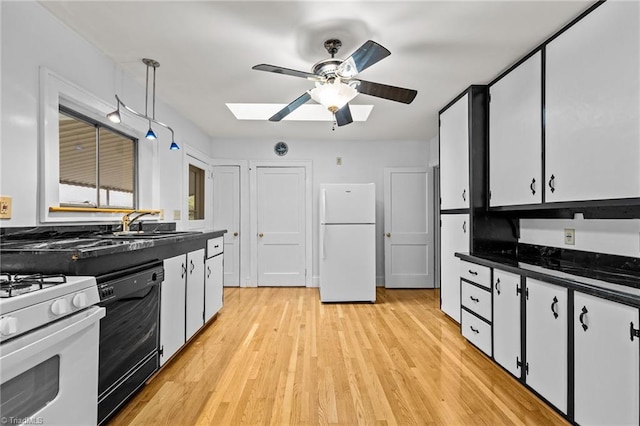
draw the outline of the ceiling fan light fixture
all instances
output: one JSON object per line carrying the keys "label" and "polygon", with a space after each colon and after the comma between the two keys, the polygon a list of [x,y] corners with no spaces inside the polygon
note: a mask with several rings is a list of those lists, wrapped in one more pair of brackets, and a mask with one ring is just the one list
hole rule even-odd
{"label": "ceiling fan light fixture", "polygon": [[[157,140],[157,136],[152,127],[152,122],[169,130],[172,135],[172,143],[169,150],[176,150],[180,147],[174,142],[174,132],[171,127],[155,119],[155,83],[156,69],[161,65],[157,61],[147,58],[143,58],[142,61],[146,66],[145,102],[145,113],[143,114],[136,111],[129,107],[119,98],[117,94],[115,96],[117,104],[117,109],[114,111],[107,114],[106,117],[112,122],[117,124],[121,123],[122,119],[120,112],[120,108],[121,106],[127,111],[132,114],[148,121],[149,123],[149,128],[145,136],[146,139],[153,140]],[[153,68],[152,95],[152,115],[149,117],[148,110],[149,86],[149,68]]]}
{"label": "ceiling fan light fixture", "polygon": [[358,93],[356,89],[346,84],[341,82],[337,79],[332,82],[323,83],[319,82],[316,83],[316,87],[309,92],[310,95],[313,100],[322,105],[331,112],[334,113],[356,97]]}

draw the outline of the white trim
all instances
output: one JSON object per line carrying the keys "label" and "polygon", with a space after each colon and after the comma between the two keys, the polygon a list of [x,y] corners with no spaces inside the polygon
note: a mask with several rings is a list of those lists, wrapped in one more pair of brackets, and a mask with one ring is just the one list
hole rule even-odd
{"label": "white trim", "polygon": [[[144,141],[146,129],[138,120],[130,120],[134,117],[124,111],[120,111],[128,124],[115,125],[107,121],[106,115],[117,107],[104,101],[92,93],[69,81],[45,67],[40,67],[40,99],[38,136],[40,150],[38,158],[39,164],[39,194],[38,207],[40,223],[55,222],[112,222],[120,219],[122,214],[49,212],[49,206],[59,206],[59,105],[62,104],[95,120],[119,129],[125,133]],[[138,143],[138,186],[139,208],[153,208],[159,202],[158,163],[159,159],[158,144],[148,144]],[[141,173],[140,167],[149,167],[146,173]]]}
{"label": "white trim", "polygon": [[312,202],[313,198],[312,187],[312,160],[272,161],[267,160],[253,161],[249,162],[249,168],[250,180],[249,184],[250,192],[250,235],[251,261],[250,266],[251,270],[250,275],[250,280],[247,286],[253,287],[257,287],[257,239],[252,237],[257,235],[257,170],[258,167],[301,167],[305,169],[305,206],[306,210],[305,215],[305,265],[307,272],[305,279],[305,287],[313,287],[312,280],[312,232]]}
{"label": "white trim", "polygon": [[[209,156],[198,150],[185,144],[183,158],[183,181],[181,217],[181,221],[183,229],[192,230],[201,230],[210,229],[213,223],[212,216],[213,211],[212,206],[212,161]],[[189,221],[188,216],[189,172],[188,171],[190,163],[205,171],[205,186],[204,190],[205,198],[205,206],[204,219]]]}
{"label": "white trim", "polygon": [[[239,167],[240,187],[240,227],[239,231],[240,237],[240,268],[239,287],[245,287],[250,286],[251,281],[250,258],[250,220],[249,208],[250,204],[249,189],[249,164],[247,160],[213,159],[211,163],[212,167],[219,166],[235,166]],[[233,232],[233,230],[226,230],[229,232]]]}

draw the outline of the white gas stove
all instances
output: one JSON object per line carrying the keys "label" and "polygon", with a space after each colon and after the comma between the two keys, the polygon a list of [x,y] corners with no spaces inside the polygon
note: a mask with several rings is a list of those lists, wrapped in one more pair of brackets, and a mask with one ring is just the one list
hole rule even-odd
{"label": "white gas stove", "polygon": [[39,274],[31,275],[10,275],[3,272],[0,276],[0,342],[13,338],[57,320],[73,314],[99,302],[99,296],[95,277],[83,276],[43,275]]}

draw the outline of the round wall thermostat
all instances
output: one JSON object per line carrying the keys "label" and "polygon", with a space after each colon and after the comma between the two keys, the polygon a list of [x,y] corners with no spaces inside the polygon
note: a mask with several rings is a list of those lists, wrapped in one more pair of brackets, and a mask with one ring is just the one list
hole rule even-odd
{"label": "round wall thermostat", "polygon": [[288,151],[288,147],[286,143],[281,141],[274,146],[274,150],[275,152],[278,156],[282,156],[286,155]]}

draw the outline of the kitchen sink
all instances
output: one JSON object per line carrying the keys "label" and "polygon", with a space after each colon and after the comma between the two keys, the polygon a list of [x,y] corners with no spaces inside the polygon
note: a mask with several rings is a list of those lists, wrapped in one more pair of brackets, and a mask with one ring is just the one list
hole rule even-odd
{"label": "kitchen sink", "polygon": [[100,234],[99,237],[109,239],[157,239],[173,237],[178,236],[183,236],[200,234],[202,232],[192,231],[120,231],[106,234]]}

